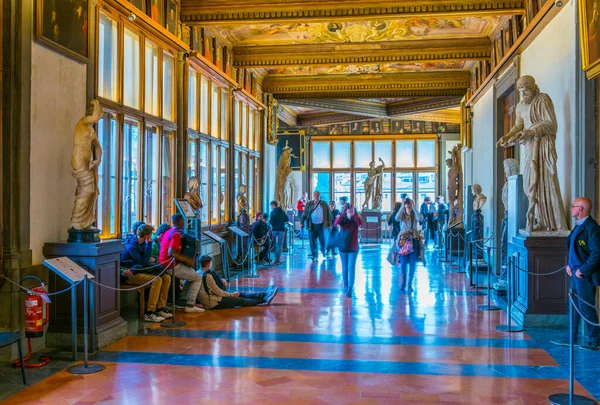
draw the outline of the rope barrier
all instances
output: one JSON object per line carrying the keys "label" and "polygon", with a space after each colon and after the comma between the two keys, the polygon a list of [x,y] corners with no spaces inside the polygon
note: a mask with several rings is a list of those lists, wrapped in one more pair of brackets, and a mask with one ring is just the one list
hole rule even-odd
{"label": "rope barrier", "polygon": [[[151,284],[157,279],[163,275],[175,261],[174,257],[164,268],[160,273],[150,280],[144,284],[135,287],[138,288],[129,288],[125,289],[108,286],[95,281],[94,279],[89,279],[92,283],[105,288],[115,291],[130,291],[142,289]],[[138,272],[139,272],[139,269],[133,269]],[[161,265],[156,265],[152,267],[157,267]]]}
{"label": "rope barrier", "polygon": [[540,276],[547,276],[555,274],[560,272],[565,269],[566,269],[567,266],[566,265],[554,271],[547,273],[538,273],[530,272],[526,270],[515,264],[514,263],[514,267],[523,272],[529,274],[527,275]]}
{"label": "rope barrier", "polygon": [[574,297],[575,297],[580,301],[586,305],[593,308],[597,311],[600,311],[600,308],[597,307],[584,300],[575,293],[569,293],[569,298],[571,303],[575,309],[584,321],[590,325],[600,327],[600,323],[596,323],[591,321],[584,316],[574,301]]}
{"label": "rope barrier", "polygon": [[6,280],[10,283],[16,286],[20,289],[22,293],[27,293],[32,295],[45,296],[53,296],[58,295],[71,290],[83,281],[83,279],[75,283],[69,287],[63,290],[57,292],[49,293],[40,293],[27,288],[19,284],[4,276],[0,276],[2,278]]}

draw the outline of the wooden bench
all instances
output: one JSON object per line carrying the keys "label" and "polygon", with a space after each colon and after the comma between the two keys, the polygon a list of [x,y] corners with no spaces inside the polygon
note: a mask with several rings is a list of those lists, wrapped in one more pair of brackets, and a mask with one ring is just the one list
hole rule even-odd
{"label": "wooden bench", "polygon": [[139,297],[139,315],[141,320],[143,321],[145,316],[145,297],[146,289],[150,288],[151,284],[146,286],[142,288],[139,287],[141,286],[126,284],[121,284],[121,288],[125,290],[133,290],[137,289],[137,290]]}

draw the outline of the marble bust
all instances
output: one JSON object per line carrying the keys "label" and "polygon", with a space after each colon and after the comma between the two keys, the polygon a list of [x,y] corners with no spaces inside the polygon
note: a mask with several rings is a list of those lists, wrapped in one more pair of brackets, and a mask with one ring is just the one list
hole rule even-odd
{"label": "marble bust", "polygon": [[[507,179],[512,176],[519,174],[519,163],[516,159],[512,158],[508,158],[503,161],[504,171],[505,175]],[[508,210],[508,180],[504,185],[502,189],[502,196],[501,196],[504,207],[505,212],[509,211]]]}
{"label": "marble bust", "polygon": [[482,193],[482,189],[480,185],[478,184],[473,184],[471,187],[472,193],[474,197],[473,206],[474,211],[480,211],[485,204],[487,200],[487,197]]}

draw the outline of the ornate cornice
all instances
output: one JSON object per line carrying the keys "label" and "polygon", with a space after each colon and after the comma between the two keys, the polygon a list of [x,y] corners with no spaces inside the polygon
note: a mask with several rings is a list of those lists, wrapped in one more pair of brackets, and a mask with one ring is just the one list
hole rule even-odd
{"label": "ornate cornice", "polygon": [[297,126],[297,115],[288,107],[284,105],[279,104],[278,109],[278,116],[279,120],[289,126]]}
{"label": "ornate cornice", "polygon": [[359,115],[365,117],[387,117],[387,112],[385,106],[381,104],[355,100],[334,100],[328,99],[324,100],[320,99],[311,99],[289,100],[284,99],[279,100],[281,104],[302,107],[318,108],[326,111],[330,111],[343,114],[350,114]]}
{"label": "ornate cornice", "polygon": [[297,77],[299,76],[279,76],[267,77],[264,82],[265,91],[271,93],[278,99],[289,98],[355,98],[388,97],[448,96],[463,96],[470,83],[470,77],[469,72],[429,72],[389,74],[348,75]]}
{"label": "ornate cornice", "polygon": [[260,67],[267,68],[295,66],[308,66],[405,62],[445,61],[450,60],[484,60],[490,58],[492,45],[488,37],[470,38],[439,40],[400,41],[352,44],[320,44],[318,47],[312,44],[268,46],[242,46],[234,48],[234,66],[241,68]]}
{"label": "ornate cornice", "polygon": [[370,18],[403,18],[453,16],[511,15],[524,13],[525,0],[413,0],[393,1],[370,0],[352,1],[272,1],[262,0],[249,2],[240,0],[182,0],[181,21],[188,24],[196,23],[206,25],[242,24],[288,22],[296,21],[301,22],[330,21],[334,19],[341,21],[349,21]]}
{"label": "ornate cornice", "polygon": [[[387,111],[389,116],[394,117],[406,116],[408,115],[438,110],[446,108],[459,106],[462,98],[462,96],[456,96],[452,97],[432,97],[420,99],[403,101],[392,103],[387,106]],[[467,92],[463,91],[463,95]]]}
{"label": "ornate cornice", "polygon": [[331,112],[329,113],[325,113],[303,116],[299,117],[298,122],[298,126],[313,126],[333,124],[345,123],[357,121],[364,121],[366,117],[358,115],[341,114],[339,113]]}

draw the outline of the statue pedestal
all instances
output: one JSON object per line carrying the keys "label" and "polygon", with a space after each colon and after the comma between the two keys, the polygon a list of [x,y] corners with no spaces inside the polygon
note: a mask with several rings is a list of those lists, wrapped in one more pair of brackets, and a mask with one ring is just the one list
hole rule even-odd
{"label": "statue pedestal", "polygon": [[[46,243],[43,248],[43,253],[46,259],[66,256],[94,275],[97,282],[114,288],[120,288],[120,254],[123,249],[123,244],[120,239],[103,241],[95,243],[78,243],[56,242]],[[119,292],[93,285],[93,300],[90,304],[90,314],[95,318],[95,330],[89,332],[95,335],[98,349],[104,347],[127,335],[127,324],[120,314],[120,299]],[[47,336],[47,345],[51,347],[71,347],[71,293],[64,293],[53,297],[50,309],[50,318]],[[83,289],[81,283],[77,289],[77,308],[79,333],[83,333]],[[54,273],[49,271],[49,277],[50,291],[58,291],[70,287],[67,283]],[[90,351],[95,351],[96,347],[90,347]]]}
{"label": "statue pedestal", "polygon": [[[237,223],[237,227],[241,230],[250,235],[250,218],[248,214],[244,211],[238,215]],[[240,237],[238,241],[237,252],[237,256],[236,261],[241,262],[245,258],[248,244],[248,240],[244,237]]]}
{"label": "statue pedestal", "polygon": [[[549,276],[538,276],[530,275],[518,269],[514,269],[514,284],[512,290],[513,297],[509,297],[509,302],[513,302],[513,318],[525,327],[547,327],[567,324],[569,278],[565,270]],[[564,236],[550,236],[538,237],[518,235],[512,238],[509,243],[509,251],[518,253],[517,263],[520,268],[535,273],[550,273],[567,264],[568,250]]]}
{"label": "statue pedestal", "polygon": [[363,210],[361,214],[362,218],[362,223],[361,242],[366,243],[382,243],[382,215],[381,211],[367,210]]}

